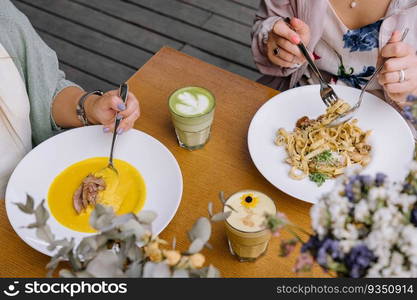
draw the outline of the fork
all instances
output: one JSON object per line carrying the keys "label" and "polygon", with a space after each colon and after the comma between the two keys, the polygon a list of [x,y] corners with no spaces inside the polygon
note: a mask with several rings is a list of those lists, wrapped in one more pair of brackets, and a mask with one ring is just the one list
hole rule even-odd
{"label": "fork", "polygon": [[[303,55],[307,61],[310,67],[319,80],[320,86],[320,96],[325,105],[328,107],[335,103],[339,98],[333,89],[323,78],[318,68],[312,59],[310,54],[306,47],[305,46],[301,40],[300,43],[297,45]],[[287,17],[285,21],[290,28],[295,31],[295,30],[290,23],[291,18]]]}
{"label": "fork", "polygon": [[[382,62],[381,64],[371,77],[362,89],[360,94],[359,99],[355,105],[350,109],[346,112],[342,114],[328,125],[330,127],[336,126],[342,123],[348,122],[350,120],[354,117],[356,112],[361,105],[362,103],[364,94],[371,82],[375,79],[382,69],[384,65],[387,60],[387,58],[385,58]],[[408,26],[404,31],[401,37],[400,41],[402,42],[406,37],[409,31],[409,30]]]}

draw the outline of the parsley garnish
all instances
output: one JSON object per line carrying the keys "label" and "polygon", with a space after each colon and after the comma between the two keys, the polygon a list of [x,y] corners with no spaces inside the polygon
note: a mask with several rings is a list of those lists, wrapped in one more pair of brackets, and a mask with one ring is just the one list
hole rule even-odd
{"label": "parsley garnish", "polygon": [[327,150],[324,151],[313,158],[318,162],[323,163],[331,163],[333,159],[333,157],[331,151]]}
{"label": "parsley garnish", "polygon": [[313,173],[312,172],[309,176],[310,180],[314,182],[320,187],[329,177],[325,174],[317,172]]}

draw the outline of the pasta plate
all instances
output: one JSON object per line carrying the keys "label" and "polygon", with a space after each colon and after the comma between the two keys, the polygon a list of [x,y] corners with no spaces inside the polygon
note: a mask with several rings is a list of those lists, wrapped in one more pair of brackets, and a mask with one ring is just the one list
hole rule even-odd
{"label": "pasta plate", "polygon": [[[307,178],[300,180],[293,180],[289,175],[291,167],[285,160],[287,156],[285,148],[276,146],[274,142],[278,128],[284,128],[289,131],[293,130],[298,119],[306,115],[311,119],[316,118],[325,112],[326,107],[320,99],[319,90],[319,85],[311,85],[292,89],[275,96],[264,104],[255,115],[250,125],[248,136],[248,145],[251,157],[255,165],[260,172],[269,182],[282,191],[291,196],[300,200],[315,203],[322,194],[331,191],[335,183],[335,179],[329,179],[319,188],[316,183],[312,182]],[[369,142],[372,147],[371,156],[371,161],[367,167],[360,170],[362,174],[374,175],[379,172],[388,174],[392,180],[397,181],[402,180],[407,174],[407,168],[412,160],[414,148],[414,140],[410,129],[406,122],[398,112],[383,100],[367,92],[363,102],[355,117],[358,121],[358,125],[363,131],[372,130]],[[353,104],[360,94],[360,90],[344,86],[337,85],[333,87],[338,95],[348,103]]]}

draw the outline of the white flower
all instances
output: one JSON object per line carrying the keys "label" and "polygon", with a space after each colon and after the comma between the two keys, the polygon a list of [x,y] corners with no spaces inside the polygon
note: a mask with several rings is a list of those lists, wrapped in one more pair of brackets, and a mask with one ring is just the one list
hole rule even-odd
{"label": "white flower", "polygon": [[[372,252],[375,257],[367,272],[366,277],[417,277],[417,227],[409,223],[409,212],[417,201],[417,196],[402,193],[403,185],[386,181],[382,187],[373,186],[369,190],[368,196],[354,204],[342,195],[346,185],[346,178],[344,182],[339,180],[335,189],[321,198],[311,211],[312,223],[315,232],[322,238],[330,233],[334,239],[338,241],[341,251],[346,254],[350,252],[352,248],[360,244],[365,244]],[[414,162],[412,167],[417,174],[417,162]]]}
{"label": "white flower", "polygon": [[354,206],[354,214],[355,220],[359,221],[360,222],[365,222],[366,219],[370,217],[370,213],[368,205],[368,203],[366,200],[362,200]]}
{"label": "white flower", "polygon": [[327,235],[328,230],[327,229],[329,221],[329,215],[327,211],[327,207],[324,201],[320,200],[319,200],[317,204],[314,205],[311,209],[310,213],[312,221],[312,226],[315,232],[322,238],[326,235]]}

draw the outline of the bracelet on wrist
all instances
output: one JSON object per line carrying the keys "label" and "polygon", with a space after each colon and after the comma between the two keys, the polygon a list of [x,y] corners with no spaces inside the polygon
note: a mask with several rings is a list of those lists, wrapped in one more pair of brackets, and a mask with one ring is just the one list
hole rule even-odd
{"label": "bracelet on wrist", "polygon": [[89,96],[93,95],[97,95],[101,96],[105,93],[99,90],[95,90],[97,91],[87,92],[79,99],[76,109],[76,113],[78,118],[84,126],[88,126],[91,125],[87,117],[85,107],[85,102]]}

